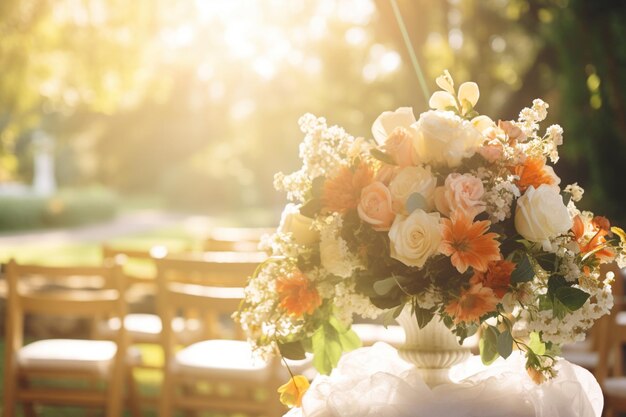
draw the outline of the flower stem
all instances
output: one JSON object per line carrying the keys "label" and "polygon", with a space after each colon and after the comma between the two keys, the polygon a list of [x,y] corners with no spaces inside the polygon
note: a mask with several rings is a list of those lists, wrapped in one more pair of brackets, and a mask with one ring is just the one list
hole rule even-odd
{"label": "flower stem", "polygon": [[419,81],[427,105],[430,97],[430,93],[425,81],[423,73],[419,64],[413,47],[396,0],[390,0],[391,5],[400,30],[411,60],[413,66]]}

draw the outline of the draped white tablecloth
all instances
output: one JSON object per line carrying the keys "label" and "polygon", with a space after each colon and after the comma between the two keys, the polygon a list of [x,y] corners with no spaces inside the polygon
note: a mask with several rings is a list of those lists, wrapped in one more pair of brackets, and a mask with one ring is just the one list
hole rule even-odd
{"label": "draped white tablecloth", "polygon": [[525,359],[520,352],[515,352],[506,360],[500,359],[488,367],[482,365],[479,357],[473,357],[464,363],[453,368],[450,374],[454,383],[441,385],[432,389],[426,386],[413,366],[399,358],[395,349],[385,343],[378,343],[371,347],[358,349],[343,356],[338,366],[330,376],[317,376],[303,399],[302,408],[293,408],[285,417],[502,417],[600,417],[603,405],[603,396],[597,381],[587,370],[561,359],[557,364],[558,376],[552,380],[540,385],[534,384],[527,375],[524,365]]}

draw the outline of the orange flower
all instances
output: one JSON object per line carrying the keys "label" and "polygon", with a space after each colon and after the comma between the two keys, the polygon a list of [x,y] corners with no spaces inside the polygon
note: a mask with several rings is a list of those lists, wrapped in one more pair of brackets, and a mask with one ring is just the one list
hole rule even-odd
{"label": "orange flower", "polygon": [[482,284],[484,287],[491,288],[497,297],[501,298],[508,292],[510,284],[511,275],[516,265],[512,262],[504,260],[499,260],[494,262],[490,262],[486,272],[475,271],[470,281],[471,284]]}
{"label": "orange flower", "polygon": [[542,184],[553,185],[557,183],[556,178],[551,168],[545,166],[545,159],[538,157],[529,157],[522,165],[516,166],[513,170],[515,175],[519,176],[519,180],[516,181],[516,184],[522,193],[530,186],[534,186],[535,190]]}
{"label": "orange flower", "polygon": [[285,277],[279,277],[276,283],[276,287],[280,300],[280,306],[293,316],[300,317],[305,313],[312,314],[321,303],[321,299],[316,289],[312,287],[310,282],[307,278],[301,271],[297,271]]}
{"label": "orange flower", "polygon": [[308,389],[310,384],[306,377],[299,375],[291,377],[288,382],[281,386],[277,390],[280,395],[280,399],[281,403],[291,408],[294,407],[301,407],[302,403],[302,398]]}
{"label": "orange flower", "polygon": [[452,219],[442,219],[443,227],[443,236],[439,251],[447,256],[450,256],[452,265],[455,266],[460,273],[464,273],[470,266],[478,271],[486,271],[490,261],[495,261],[500,260],[501,256],[499,249],[500,242],[496,241],[497,233],[486,233],[490,225],[489,221],[478,221],[473,223],[467,215],[460,211],[457,211],[453,214]]}
{"label": "orange flower", "polygon": [[483,287],[483,284],[473,284],[470,288],[462,291],[458,299],[451,301],[445,308],[446,313],[451,316],[456,324],[462,322],[469,323],[478,321],[485,314],[495,310],[498,303],[498,299],[491,288]]}
{"label": "orange flower", "polygon": [[546,378],[544,374],[539,370],[538,370],[531,366],[528,366],[526,369],[527,373],[531,379],[535,384],[539,385],[546,381]]}
{"label": "orange flower", "polygon": [[606,246],[606,241],[605,236],[609,235],[610,225],[608,219],[597,215],[592,221],[592,225],[595,232],[594,236],[587,242],[584,241],[585,229],[584,221],[578,214],[573,221],[572,231],[574,235],[574,240],[578,243],[580,250],[583,255],[595,251],[594,255],[602,262],[612,262],[616,255],[612,248]]}
{"label": "orange flower", "polygon": [[354,170],[347,167],[342,167],[336,176],[325,181],[321,196],[323,210],[329,212],[336,212],[342,214],[357,207],[359,203],[362,189],[372,182],[374,176],[372,171],[366,164],[362,163]]}

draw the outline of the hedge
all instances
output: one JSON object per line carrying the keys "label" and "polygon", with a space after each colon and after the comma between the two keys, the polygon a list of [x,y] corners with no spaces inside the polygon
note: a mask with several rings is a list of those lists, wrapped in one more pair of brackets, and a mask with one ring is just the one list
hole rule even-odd
{"label": "hedge", "polygon": [[43,197],[34,195],[12,196],[0,196],[0,231],[10,231],[82,225],[111,219],[116,214],[118,202],[115,194],[105,189],[99,188],[88,188],[86,189],[71,189],[63,190],[53,196]]}

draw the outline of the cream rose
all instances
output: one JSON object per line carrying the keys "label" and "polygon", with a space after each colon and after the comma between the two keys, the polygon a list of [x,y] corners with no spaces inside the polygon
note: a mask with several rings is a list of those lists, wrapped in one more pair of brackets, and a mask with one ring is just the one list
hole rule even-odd
{"label": "cream rose", "polygon": [[383,145],[383,149],[390,155],[399,166],[408,166],[413,164],[417,161],[414,144],[416,137],[416,131],[412,126],[416,121],[415,117],[411,108],[407,107],[402,107],[393,112],[389,111],[383,112],[375,121],[372,127],[372,133],[376,141],[379,145]]}
{"label": "cream rose", "polygon": [[414,126],[417,132],[416,142],[415,140],[417,156],[422,162],[451,167],[459,166],[464,158],[472,157],[484,140],[484,138],[478,129],[470,122],[461,118],[450,111],[431,110],[421,114],[420,118]]}
{"label": "cream rose", "polygon": [[301,214],[299,210],[300,206],[291,203],[286,205],[282,213],[278,231],[282,233],[290,233],[297,244],[309,245],[319,241],[319,232],[312,228],[313,221],[312,219]]}
{"label": "cream rose", "polygon": [[485,210],[485,202],[481,200],[485,192],[481,179],[469,174],[450,173],[445,181],[444,186],[438,187],[435,191],[434,199],[437,210],[446,216],[450,216],[452,212],[459,210],[466,214],[468,217],[473,218],[477,215]]}
{"label": "cream rose", "polygon": [[389,231],[389,236],[391,245],[390,252],[391,257],[400,261],[406,265],[421,268],[430,256],[436,253],[441,241],[442,228],[440,222],[440,217],[439,213],[427,213],[421,209],[417,209],[408,216],[397,216]]}
{"label": "cream rose", "polygon": [[392,198],[388,188],[382,183],[377,181],[372,183],[364,188],[361,193],[361,198],[357,210],[360,218],[364,221],[372,225],[375,230],[382,231],[388,231],[395,217],[392,208]]}
{"label": "cream rose", "polygon": [[531,185],[522,196],[517,201],[517,207],[515,213],[515,227],[518,233],[528,240],[534,242],[542,243],[544,247],[549,247],[549,239],[565,233],[572,227],[573,223],[566,206],[564,205],[562,197],[554,186],[543,184],[536,189]]}
{"label": "cream rose", "polygon": [[419,193],[425,198],[429,205],[428,209],[433,208],[433,199],[436,186],[437,180],[432,173],[429,167],[418,166],[420,167],[406,167],[401,169],[389,184],[389,189],[393,199],[393,208],[396,213],[406,214],[405,204],[408,198],[414,193]]}
{"label": "cream rose", "polygon": [[396,128],[400,127],[408,130],[416,121],[412,108],[408,107],[402,107],[394,111],[386,111],[380,114],[374,122],[372,126],[372,133],[376,141],[379,145],[383,145],[387,140],[387,139]]}

